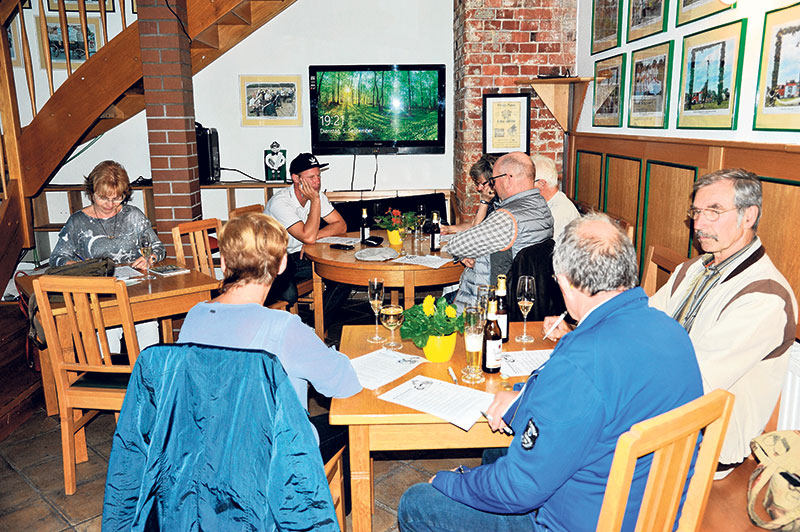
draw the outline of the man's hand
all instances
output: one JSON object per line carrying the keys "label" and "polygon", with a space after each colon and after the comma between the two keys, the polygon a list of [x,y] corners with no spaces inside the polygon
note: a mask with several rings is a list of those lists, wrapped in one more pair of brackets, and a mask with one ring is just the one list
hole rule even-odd
{"label": "man's hand", "polygon": [[440,229],[442,235],[453,234],[457,232],[457,229],[454,228],[454,226],[445,225],[441,225]]}
{"label": "man's hand", "polygon": [[[548,338],[555,341],[559,339],[569,332],[573,330],[571,326],[562,320],[554,330],[549,333]],[[542,332],[543,334],[550,329],[556,321],[560,319],[559,316],[548,316],[544,318]]]}
{"label": "man's hand", "polygon": [[311,201],[319,200],[319,190],[317,190],[309,183],[307,179],[301,177],[300,179],[299,186],[300,190],[304,197]]}
{"label": "man's hand", "polygon": [[520,392],[512,391],[501,391],[496,394],[493,401],[486,412],[493,419],[488,423],[493,432],[501,430],[507,426],[502,417],[508,408],[517,398]]}
{"label": "man's hand", "polygon": [[464,258],[460,260],[462,261],[461,262],[465,267],[470,268],[474,268],[475,263],[475,259],[471,258]]}

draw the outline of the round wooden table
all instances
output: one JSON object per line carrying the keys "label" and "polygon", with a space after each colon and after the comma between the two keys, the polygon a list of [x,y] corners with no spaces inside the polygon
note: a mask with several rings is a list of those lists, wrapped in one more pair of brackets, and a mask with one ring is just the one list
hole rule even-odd
{"label": "round wooden table", "polygon": [[[415,286],[434,286],[452,284],[459,281],[463,266],[459,263],[449,262],[437,269],[413,264],[399,264],[391,260],[384,262],[361,261],[355,258],[355,252],[368,247],[357,243],[354,250],[342,250],[332,249],[328,243],[318,243],[305,246],[305,256],[313,262],[313,291],[315,330],[319,337],[324,339],[322,294],[323,290],[322,279],[358,286],[368,286],[368,280],[375,277],[384,278],[384,288],[403,288],[404,302],[407,309],[414,305]],[[427,255],[431,253],[429,249],[429,238],[423,238],[418,249],[414,248],[413,235],[405,239],[404,248],[407,254]],[[374,229],[373,234],[384,238],[384,246],[388,246],[386,231]],[[399,301],[398,290],[392,290],[391,299],[394,305]],[[446,251],[432,254],[448,258],[452,258]],[[345,236],[358,238],[358,233],[349,233]],[[392,246],[399,251],[401,246]]]}

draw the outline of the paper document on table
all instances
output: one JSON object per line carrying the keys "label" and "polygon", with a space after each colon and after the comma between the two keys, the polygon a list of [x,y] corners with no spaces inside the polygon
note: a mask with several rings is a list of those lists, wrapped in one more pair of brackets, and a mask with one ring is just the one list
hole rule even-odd
{"label": "paper document on table", "polygon": [[415,377],[378,397],[380,399],[418,410],[441,418],[453,424],[466,431],[482,416],[481,411],[488,409],[494,398],[493,394],[426,377]]}
{"label": "paper document on table", "polygon": [[545,350],[519,351],[501,352],[501,366],[500,370],[501,374],[509,377],[516,376],[528,376],[535,370],[548,361],[552,350],[548,349]]}
{"label": "paper document on table", "polygon": [[379,350],[369,353],[351,360],[352,365],[362,386],[367,389],[374,390],[404,375],[422,363],[427,362],[425,358],[386,349]]}
{"label": "paper document on table", "polygon": [[123,266],[116,266],[114,270],[114,277],[118,279],[124,280],[144,275],[141,272],[129,266],[121,265]]}
{"label": "paper document on table", "polygon": [[336,244],[355,245],[360,243],[360,238],[350,237],[344,237],[331,236],[325,237],[316,240],[317,243]]}
{"label": "paper document on table", "polygon": [[406,264],[414,264],[437,269],[451,261],[453,259],[439,257],[434,255],[415,255],[407,254],[409,255],[402,256],[392,261],[392,262]]}

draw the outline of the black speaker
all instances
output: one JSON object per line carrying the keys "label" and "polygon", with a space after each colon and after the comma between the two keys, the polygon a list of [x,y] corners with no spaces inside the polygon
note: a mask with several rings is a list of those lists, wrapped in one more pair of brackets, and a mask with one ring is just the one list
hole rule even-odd
{"label": "black speaker", "polygon": [[201,123],[195,122],[196,134],[198,165],[199,180],[201,184],[212,184],[220,180],[220,160],[219,153],[218,134],[216,128],[204,128]]}

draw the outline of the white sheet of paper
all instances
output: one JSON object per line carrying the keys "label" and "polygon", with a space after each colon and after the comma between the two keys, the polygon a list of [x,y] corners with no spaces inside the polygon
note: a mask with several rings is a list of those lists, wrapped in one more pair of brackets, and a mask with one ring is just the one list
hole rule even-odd
{"label": "white sheet of paper", "polygon": [[360,238],[348,237],[328,236],[330,237],[325,237],[316,240],[317,243],[338,244],[355,245],[360,243]]}
{"label": "white sheet of paper", "polygon": [[552,350],[546,349],[547,350],[515,351],[503,352],[501,355],[501,366],[500,371],[502,374],[510,377],[515,376],[527,376],[546,362],[548,361]]}
{"label": "white sheet of paper", "polygon": [[362,386],[367,389],[374,390],[404,375],[422,363],[427,362],[425,358],[386,349],[380,349],[351,360],[352,365]]}
{"label": "white sheet of paper", "polygon": [[129,266],[121,265],[123,266],[116,266],[114,270],[114,277],[123,280],[141,276],[144,275],[140,271],[133,268]]}
{"label": "white sheet of paper", "polygon": [[487,410],[494,398],[493,394],[423,376],[410,378],[411,379],[378,397],[380,399],[418,410],[438,417],[453,424],[467,432],[481,416],[481,410]]}
{"label": "white sheet of paper", "polygon": [[414,264],[437,269],[453,260],[433,255],[413,255],[409,254],[393,260],[392,262],[407,264]]}

